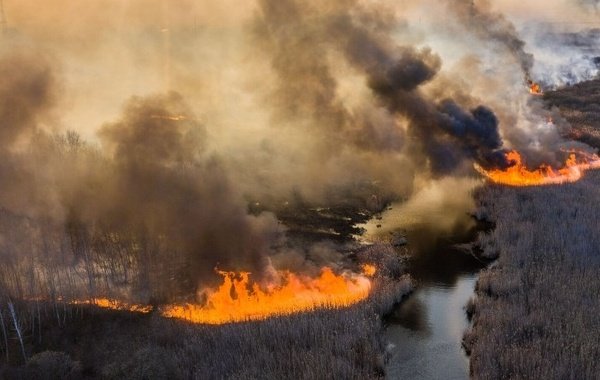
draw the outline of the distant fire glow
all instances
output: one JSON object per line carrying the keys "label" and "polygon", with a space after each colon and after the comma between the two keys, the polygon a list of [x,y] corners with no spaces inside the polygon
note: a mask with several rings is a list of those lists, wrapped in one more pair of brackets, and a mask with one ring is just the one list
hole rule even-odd
{"label": "distant fire glow", "polygon": [[257,283],[250,282],[249,273],[219,272],[223,279],[223,283],[215,290],[207,290],[208,296],[204,305],[194,304],[173,305],[163,308],[163,316],[182,319],[195,323],[218,324],[256,320],[263,320],[273,316],[285,315],[314,310],[320,308],[343,308],[364,300],[369,294],[371,287],[371,281],[364,275],[345,273],[337,276],[330,268],[324,267],[318,277],[314,278],[288,272],[278,272],[279,282],[262,287]]}
{"label": "distant fire glow", "polygon": [[520,154],[514,150],[506,154],[507,158],[513,164],[505,170],[494,169],[492,170],[486,170],[476,165],[476,169],[490,180],[495,183],[511,186],[529,186],[552,185],[575,182],[582,178],[583,174],[587,170],[600,168],[600,157],[594,154],[580,153],[571,153],[562,168],[555,169],[547,165],[543,165],[536,169],[528,169],[523,162]]}
{"label": "distant fire glow", "polygon": [[368,264],[363,264],[361,267],[363,273],[368,276],[371,277],[375,275],[377,270],[377,269],[374,265]]}
{"label": "distant fire glow", "polygon": [[529,86],[529,90],[530,94],[534,95],[539,96],[543,95],[543,91],[538,83],[537,83],[530,80],[528,82]]}
{"label": "distant fire glow", "polygon": [[143,313],[148,313],[152,311],[153,307],[149,305],[137,304],[132,304],[124,302],[119,301],[114,299],[104,298],[96,298],[89,300],[79,300],[71,301],[70,304],[77,305],[92,305],[100,307],[114,310],[118,310]]}

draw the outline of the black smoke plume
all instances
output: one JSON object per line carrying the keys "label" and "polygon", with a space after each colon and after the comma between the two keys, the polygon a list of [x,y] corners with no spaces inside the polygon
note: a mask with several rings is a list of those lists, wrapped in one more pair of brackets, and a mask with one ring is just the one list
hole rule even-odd
{"label": "black smoke plume", "polygon": [[[272,64],[280,79],[278,92],[289,94],[281,100],[289,99],[284,108],[295,110],[307,105],[312,109],[317,109],[319,119],[333,119],[336,130],[345,129],[350,133],[363,130],[371,126],[359,124],[364,118],[352,118],[339,107],[335,97],[336,83],[327,64],[326,50],[333,49],[342,54],[346,60],[366,77],[366,81],[373,94],[392,117],[403,116],[407,123],[407,138],[413,141],[413,153],[429,162],[431,170],[437,174],[448,174],[453,172],[466,160],[474,160],[485,167],[506,165],[502,149],[502,142],[498,130],[498,120],[490,109],[479,105],[468,111],[451,99],[429,99],[420,88],[435,77],[441,66],[441,59],[427,49],[419,50],[406,46],[400,46],[391,39],[391,24],[385,19],[374,18],[372,9],[361,8],[356,1],[335,2],[324,12],[317,5],[290,0],[280,1],[262,0],[258,31],[261,40],[276,41],[269,46],[273,58]],[[324,128],[332,123],[315,123]],[[303,95],[295,96],[301,89]]]}

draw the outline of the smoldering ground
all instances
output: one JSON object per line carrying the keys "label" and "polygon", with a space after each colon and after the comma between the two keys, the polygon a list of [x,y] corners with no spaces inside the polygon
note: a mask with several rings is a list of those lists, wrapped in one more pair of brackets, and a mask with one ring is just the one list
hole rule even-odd
{"label": "smoldering ground", "polygon": [[[247,199],[280,205],[297,198],[312,204],[330,205],[333,193],[350,192],[367,183],[374,191],[353,199],[360,208],[375,195],[386,194],[391,198],[408,198],[426,186],[448,183],[444,177],[469,178],[474,162],[486,167],[506,167],[503,151],[508,145],[536,157],[562,142],[558,133],[532,144],[530,126],[545,118],[523,89],[523,76],[534,66],[525,43],[507,19],[484,3],[448,2],[454,23],[465,23],[464,34],[476,36],[475,49],[460,42],[465,59],[446,68],[445,55],[425,46],[428,38],[415,38],[410,11],[419,2],[407,2],[406,14],[391,3],[352,0],[327,2],[260,0],[233,12],[207,3],[133,1],[112,6],[90,1],[84,10],[64,0],[26,18],[34,3],[6,4],[18,30],[14,48],[1,54],[0,70],[10,72],[0,83],[1,105],[2,189],[0,193],[3,211],[19,221],[4,224],[21,232],[3,231],[3,259],[6,273],[22,270],[23,258],[39,260],[51,269],[68,262],[73,272],[47,269],[30,277],[4,276],[5,287],[16,292],[65,292],[74,284],[88,292],[127,295],[160,301],[194,293],[199,283],[211,282],[214,267],[268,274],[269,262],[299,262],[286,266],[310,267],[340,260],[334,248],[324,245],[299,250],[280,243],[284,230],[271,213],[247,214]],[[489,52],[465,76],[467,60],[482,51]],[[74,9],[80,15],[73,23],[60,8]],[[503,57],[504,66],[493,65],[495,57]],[[23,241],[27,235],[34,236],[28,249]],[[497,80],[497,88],[482,85]],[[72,128],[81,134],[60,132]],[[459,197],[469,199],[468,189]]]}

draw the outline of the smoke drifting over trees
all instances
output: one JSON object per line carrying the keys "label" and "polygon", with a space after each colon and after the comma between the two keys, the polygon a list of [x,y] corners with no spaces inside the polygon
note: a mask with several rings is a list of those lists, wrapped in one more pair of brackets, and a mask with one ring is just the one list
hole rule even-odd
{"label": "smoke drifting over trees", "polygon": [[[18,32],[4,38],[0,56],[0,157],[0,207],[4,216],[1,253],[8,272],[23,273],[26,263],[40,261],[46,272],[23,277],[5,276],[3,285],[9,293],[32,297],[39,293],[61,296],[71,287],[81,293],[126,295],[156,302],[194,294],[199,285],[212,281],[213,268],[249,270],[258,278],[270,272],[270,255],[287,253],[281,241],[283,230],[272,213],[248,214],[248,199],[280,205],[295,199],[326,205],[338,191],[350,192],[365,184],[377,189],[358,201],[361,206],[383,194],[398,198],[411,196],[415,190],[449,176],[470,176],[474,162],[484,167],[505,167],[504,148],[515,147],[532,156],[541,156],[539,145],[556,147],[563,141],[557,133],[541,140],[531,132],[531,126],[548,115],[530,100],[520,80],[511,82],[505,71],[519,71],[527,77],[536,66],[515,26],[486,2],[447,2],[453,22],[464,25],[464,34],[478,37],[473,49],[462,45],[464,60],[455,62],[449,75],[445,54],[427,47],[427,38],[417,36],[411,14],[420,2],[407,1],[405,11],[388,2],[259,0],[234,13],[210,4],[133,1],[107,8],[102,2],[91,1],[76,22],[62,18],[69,12],[53,13],[66,3],[58,0],[49,10],[29,16],[34,1],[6,5]],[[484,67],[498,57],[514,61],[510,67]],[[208,6],[212,17],[195,20],[190,14],[198,13]],[[465,63],[480,51],[486,52],[467,72]],[[486,85],[495,80],[504,81],[499,88]],[[431,41],[440,36],[432,31]]]}
{"label": "smoke drifting over trees", "polygon": [[[175,93],[131,99],[125,107],[121,119],[105,124],[99,131],[103,151],[88,145],[74,132],[52,137],[37,127],[52,102],[56,90],[51,69],[35,55],[7,55],[0,60],[0,72],[6,72],[0,91],[4,95],[0,112],[5,123],[0,140],[2,163],[0,174],[4,185],[0,191],[5,222],[2,230],[5,262],[19,266],[28,249],[18,244],[16,235],[31,235],[31,244],[40,248],[29,253],[52,268],[51,260],[68,257],[92,266],[90,255],[97,255],[96,260],[115,260],[121,245],[142,245],[125,254],[133,261],[110,274],[112,283],[130,271],[144,277],[133,282],[145,288],[146,297],[158,295],[150,276],[163,274],[166,262],[171,261],[172,280],[163,284],[193,293],[198,280],[209,277],[216,265],[238,270],[245,269],[258,273],[266,267],[267,241],[277,228],[274,218],[266,214],[257,217],[249,215],[220,162],[204,152],[206,134],[181,97]],[[14,275],[7,275],[3,280],[6,289],[13,291],[29,287],[33,297],[40,286],[48,286],[46,274],[31,278],[27,287]],[[88,267],[88,291],[98,292],[95,277],[106,271]],[[59,247],[64,243],[70,245],[67,256]],[[75,264],[71,269],[77,273],[79,269]]]}

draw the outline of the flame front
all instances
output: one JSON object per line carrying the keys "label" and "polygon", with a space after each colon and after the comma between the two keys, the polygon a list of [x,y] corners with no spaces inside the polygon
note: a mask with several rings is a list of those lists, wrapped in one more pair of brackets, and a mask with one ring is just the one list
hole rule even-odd
{"label": "flame front", "polygon": [[219,272],[223,278],[223,283],[213,292],[209,294],[204,305],[193,304],[173,305],[164,308],[162,314],[167,317],[178,318],[196,323],[217,324],[255,320],[263,320],[273,316],[285,315],[323,308],[340,308],[349,306],[366,298],[369,294],[371,287],[371,281],[363,275],[353,274],[336,275],[330,268],[324,267],[318,277],[312,278],[288,272],[278,272],[281,280],[280,284],[272,284],[263,289],[256,283],[252,283],[249,278],[249,273]]}
{"label": "flame front", "polygon": [[314,278],[285,271],[276,272],[277,281],[262,287],[257,283],[251,282],[249,272],[218,272],[223,278],[223,283],[216,289],[205,289],[204,293],[209,295],[203,304],[169,304],[156,309],[151,305],[130,303],[110,298],[98,297],[86,300],[72,300],[67,302],[72,305],[89,305],[108,309],[144,313],[149,313],[156,310],[164,317],[183,319],[194,323],[219,324],[257,320],[263,320],[271,317],[316,310],[320,308],[341,308],[350,306],[367,298],[371,289],[371,278],[376,272],[376,266],[365,264],[361,266],[363,274],[359,274],[346,272],[337,276],[331,268],[325,267],[321,269],[320,275]]}
{"label": "flame front", "polygon": [[75,300],[68,303],[75,305],[92,305],[107,309],[127,311],[143,313],[148,313],[152,311],[153,307],[149,305],[137,304],[133,304],[120,301],[114,299],[104,298],[96,298],[89,300]]}
{"label": "flame front", "polygon": [[543,90],[542,90],[540,85],[537,83],[531,80],[528,80],[529,90],[530,94],[535,95],[543,95]]}
{"label": "flame front", "polygon": [[600,156],[583,153],[577,153],[584,158],[578,162],[576,153],[571,153],[565,163],[564,167],[560,169],[554,169],[547,165],[543,165],[534,170],[530,170],[523,164],[521,156],[517,151],[511,151],[505,154],[509,162],[513,162],[513,165],[504,170],[495,169],[491,170],[486,170],[476,165],[476,169],[482,174],[495,183],[512,186],[533,186],[559,184],[574,182],[582,178],[583,174],[586,170],[600,168]]}

